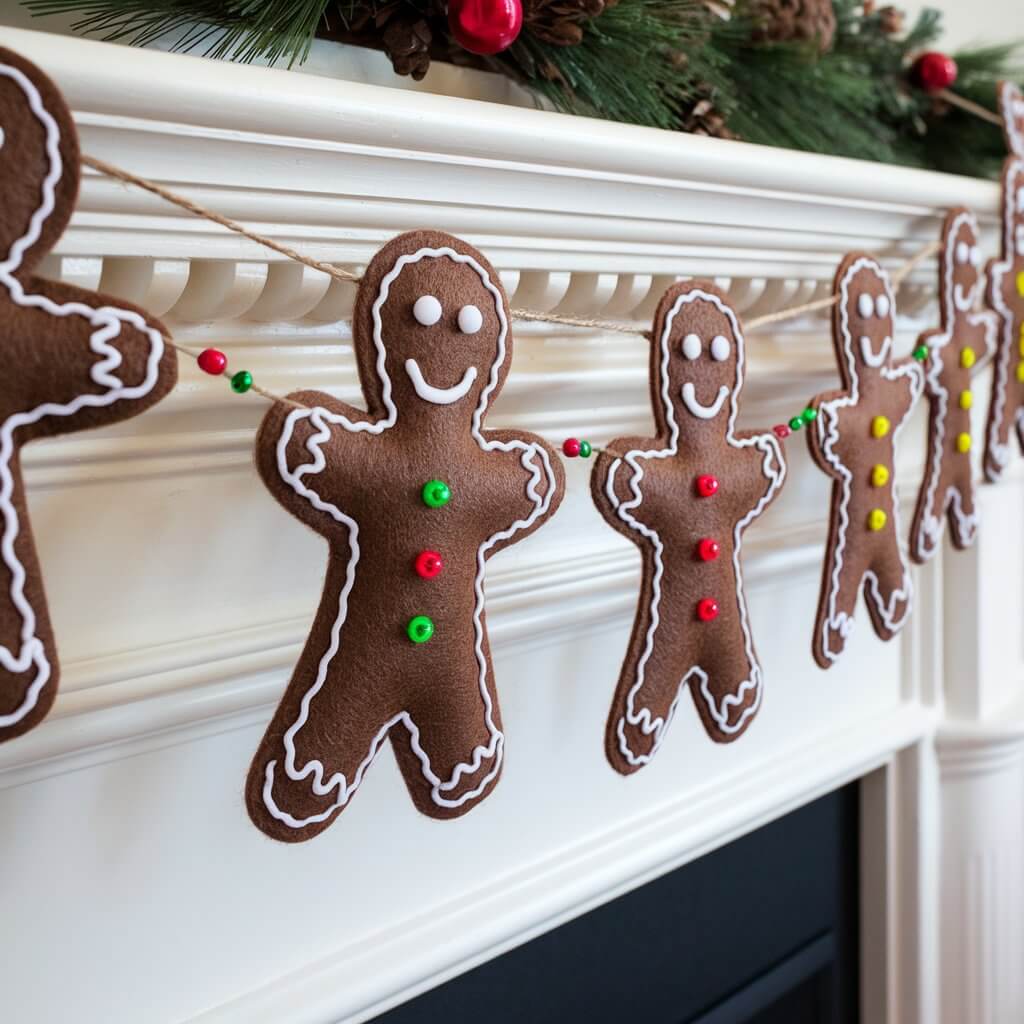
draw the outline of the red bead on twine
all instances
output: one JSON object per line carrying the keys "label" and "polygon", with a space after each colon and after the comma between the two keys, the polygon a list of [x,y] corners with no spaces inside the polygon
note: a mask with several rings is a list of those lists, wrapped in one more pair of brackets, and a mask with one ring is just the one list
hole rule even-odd
{"label": "red bead on twine", "polygon": [[719,607],[716,601],[711,598],[704,598],[698,602],[697,609],[697,616],[703,622],[709,622],[717,618],[719,611]]}
{"label": "red bead on twine", "polygon": [[924,91],[934,94],[949,88],[956,82],[958,74],[958,68],[954,59],[946,54],[934,50],[920,55],[915,61],[912,68],[912,75],[914,80]]}
{"label": "red bead on twine", "polygon": [[712,475],[705,474],[697,477],[696,484],[697,493],[702,497],[712,497],[718,490],[719,484],[716,478]]}
{"label": "red bead on twine", "polygon": [[218,376],[222,374],[227,366],[227,357],[222,351],[212,348],[208,348],[201,352],[197,358],[197,362],[201,370],[210,375]]}
{"label": "red bead on twine", "polygon": [[771,428],[776,436],[781,439],[787,438],[792,432],[791,428],[786,424],[777,424]]}
{"label": "red bead on twine", "polygon": [[576,438],[570,437],[563,442],[562,449],[564,456],[571,458],[575,458],[580,455],[581,447],[581,442]]}

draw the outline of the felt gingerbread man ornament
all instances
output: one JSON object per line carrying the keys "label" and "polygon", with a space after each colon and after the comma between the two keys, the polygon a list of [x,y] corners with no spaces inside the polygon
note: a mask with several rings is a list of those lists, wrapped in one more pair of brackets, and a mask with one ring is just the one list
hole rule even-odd
{"label": "felt gingerbread man ornament", "polygon": [[976,219],[967,209],[959,208],[949,211],[944,221],[939,262],[939,290],[940,327],[920,335],[916,355],[924,354],[924,392],[930,408],[927,457],[910,536],[910,554],[916,562],[923,564],[939,549],[948,513],[952,542],[962,550],[974,542],[979,521],[974,499],[971,458],[971,410],[975,401],[971,385],[972,367],[989,357],[995,346],[997,319],[994,313],[975,309],[983,287],[982,262],[978,245]]}
{"label": "felt gingerbread man ornament", "polygon": [[367,409],[362,411],[319,391],[298,392],[269,411],[259,430],[255,452],[260,476],[280,504],[328,541],[328,565],[322,597],[306,646],[250,768],[246,797],[251,818],[268,836],[288,842],[307,840],[325,829],[347,805],[385,739],[389,737],[414,804],[434,818],[452,818],[470,810],[492,790],[502,769],[504,741],[485,622],[484,580],[486,559],[538,529],[558,508],[564,489],[563,469],[553,451],[537,437],[520,431],[484,429],[484,419],[503,385],[512,357],[509,307],[498,276],[479,251],[446,233],[421,231],[399,236],[376,254],[359,286],[353,326],[354,348]]}
{"label": "felt gingerbread man ornament", "polygon": [[812,642],[813,657],[822,668],[829,668],[840,657],[853,626],[856,603],[862,588],[875,630],[884,641],[892,638],[902,627],[911,609],[912,581],[901,546],[894,483],[895,439],[923,390],[923,368],[912,358],[893,361],[894,302],[888,276],[872,257],[854,252],[841,262],[836,279],[837,302],[833,311],[833,341],[843,389],[816,396],[809,405],[818,414],[808,426],[807,437],[812,458],[833,481],[830,519],[817,617]]}
{"label": "felt gingerbread man ornament", "polygon": [[635,620],[607,723],[605,746],[610,764],[623,775],[635,772],[651,760],[662,742],[683,691],[688,687],[706,732],[716,742],[730,742],[746,731],[761,703],[762,683],[743,586],[741,556],[743,532],[770,505],[785,480],[785,464],[779,440],[771,433],[735,431],[744,373],[744,342],[740,320],[723,293],[708,282],[688,281],[670,287],[657,308],[652,334],[650,380],[656,436],[616,438],[600,453],[591,476],[592,498],[605,520],[642,550],[643,572]]}
{"label": "felt gingerbread man ornament", "polygon": [[1000,257],[989,263],[987,299],[1000,321],[994,365],[984,464],[985,478],[990,482],[998,482],[1010,461],[1010,430],[1015,431],[1020,445],[1024,451],[1024,97],[1015,85],[1005,81],[999,85],[999,100],[1010,157],[1004,163],[1002,175],[1002,244]]}
{"label": "felt gingerbread man ornament", "polygon": [[62,235],[76,203],[80,174],[78,141],[69,110],[55,86],[39,69],[12,52],[0,48],[0,170],[6,187],[0,211],[0,364],[4,369],[0,392],[0,578],[0,740],[13,738],[33,728],[47,714],[56,694],[59,672],[54,636],[47,609],[40,564],[33,541],[20,462],[21,447],[33,440],[105,425],[137,415],[167,394],[176,382],[176,353],[164,341],[165,329],[145,313],[112,298],[34,276],[34,269]]}

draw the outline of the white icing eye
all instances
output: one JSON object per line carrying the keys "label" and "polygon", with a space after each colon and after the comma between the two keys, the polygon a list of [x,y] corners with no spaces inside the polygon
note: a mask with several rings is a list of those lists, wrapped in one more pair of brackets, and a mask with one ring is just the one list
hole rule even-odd
{"label": "white icing eye", "polygon": [[875,300],[875,309],[877,316],[881,319],[888,317],[890,310],[890,304],[888,296],[884,293],[878,295]]}
{"label": "white icing eye", "polygon": [[713,337],[710,346],[710,353],[712,358],[717,361],[724,361],[729,358],[731,346],[728,339],[721,335]]}
{"label": "white icing eye", "polygon": [[857,306],[860,317],[864,319],[869,319],[873,316],[874,306],[872,296],[867,293],[861,293],[858,298],[858,302]]}
{"label": "white icing eye", "polygon": [[957,263],[961,264],[965,264],[969,261],[970,253],[969,247],[966,242],[961,241],[956,245],[955,258]]}
{"label": "white icing eye", "polygon": [[702,345],[700,337],[692,333],[686,335],[682,344],[682,351],[684,356],[689,360],[696,360],[701,355]]}
{"label": "white icing eye", "polygon": [[431,295],[424,295],[417,299],[413,307],[413,314],[417,322],[424,326],[433,326],[439,321],[442,315],[442,306],[438,299]]}
{"label": "white icing eye", "polygon": [[975,245],[970,248],[970,263],[976,268],[980,268],[982,264],[982,258],[979,246]]}
{"label": "white icing eye", "polygon": [[461,332],[465,334],[475,334],[480,330],[483,324],[483,317],[481,312],[475,305],[468,305],[461,308],[458,315],[458,325]]}
{"label": "white icing eye", "polygon": [[1016,196],[1016,201],[1017,211],[1020,213],[1024,213],[1024,186],[1022,186],[1017,189]]}

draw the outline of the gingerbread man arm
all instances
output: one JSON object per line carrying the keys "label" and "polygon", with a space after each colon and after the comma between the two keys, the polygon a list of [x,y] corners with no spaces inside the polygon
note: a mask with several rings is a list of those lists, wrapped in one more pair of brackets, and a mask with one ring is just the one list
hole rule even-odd
{"label": "gingerbread man arm", "polygon": [[923,391],[925,378],[921,365],[912,356],[902,360],[894,361],[890,367],[883,369],[883,376],[890,385],[889,392],[895,392],[897,398],[893,399],[892,412],[893,429],[897,430],[912,412]]}
{"label": "gingerbread man arm", "polygon": [[[761,513],[774,498],[785,480],[786,464],[781,444],[775,434],[750,431],[738,434],[735,442],[740,448],[741,459],[739,463],[741,470],[735,483],[730,485],[730,490],[735,488],[742,494],[744,506],[750,509],[753,517]],[[756,464],[761,472],[755,473],[747,471],[751,463]]]}
{"label": "gingerbread man arm", "polygon": [[[651,459],[635,457],[632,464],[625,459],[625,454],[641,452],[651,447],[650,439],[634,437],[616,439],[610,442],[598,456],[591,474],[591,492],[596,508],[612,527],[635,543],[638,538],[636,527],[630,524],[621,512],[624,505],[628,511],[637,503],[637,495],[644,497],[643,478],[653,463]],[[641,468],[641,474],[636,471],[635,466]]]}

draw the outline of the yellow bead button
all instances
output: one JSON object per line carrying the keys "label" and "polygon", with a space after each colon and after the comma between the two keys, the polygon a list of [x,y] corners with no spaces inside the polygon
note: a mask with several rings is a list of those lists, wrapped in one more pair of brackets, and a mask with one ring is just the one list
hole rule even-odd
{"label": "yellow bead button", "polygon": [[1020,332],[1019,347],[1019,352],[1022,357],[1024,357],[1024,323],[1022,323]]}
{"label": "yellow bead button", "polygon": [[963,432],[958,434],[956,441],[957,450],[962,454],[969,452],[971,445],[971,438],[970,434]]}
{"label": "yellow bead button", "polygon": [[1019,382],[1024,383],[1024,360],[1018,363],[1016,370],[1016,377]]}
{"label": "yellow bead button", "polygon": [[868,526],[871,531],[879,531],[883,529],[887,522],[887,514],[881,509],[875,508],[869,513],[868,520]]}
{"label": "yellow bead button", "polygon": [[962,367],[969,369],[975,364],[976,359],[976,355],[972,347],[965,346],[961,352],[960,362]]}
{"label": "yellow bead button", "polygon": [[884,487],[888,482],[890,477],[890,473],[887,467],[881,464],[877,464],[872,468],[871,477],[871,482],[874,487]]}
{"label": "yellow bead button", "polygon": [[873,418],[871,424],[871,432],[873,437],[878,438],[884,437],[888,434],[890,427],[890,422],[888,418],[882,415],[878,415]]}
{"label": "yellow bead button", "polygon": [[960,392],[959,399],[959,404],[961,409],[968,410],[973,406],[973,393],[969,390],[964,390]]}
{"label": "yellow bead button", "polygon": [[1018,294],[1022,297],[1024,297],[1024,270],[1016,275],[1016,283]]}

